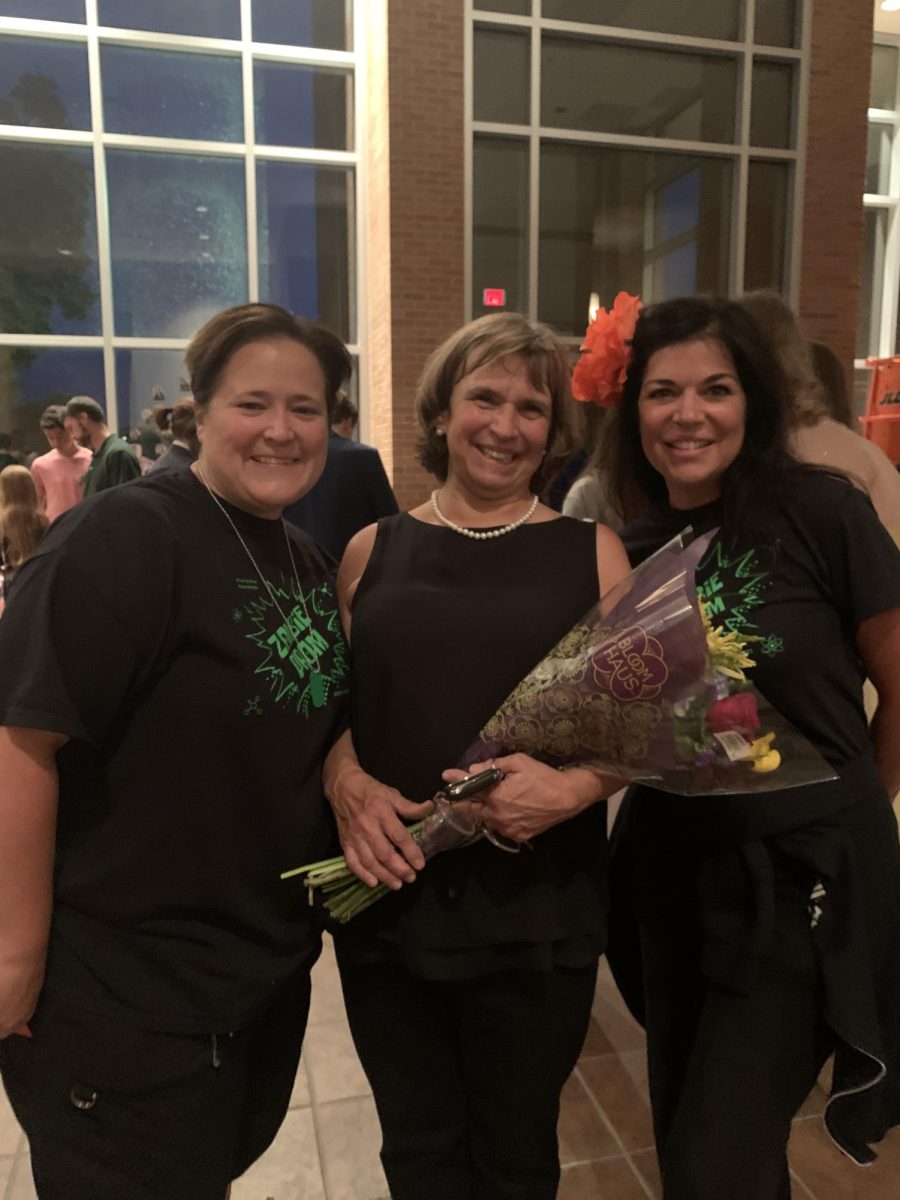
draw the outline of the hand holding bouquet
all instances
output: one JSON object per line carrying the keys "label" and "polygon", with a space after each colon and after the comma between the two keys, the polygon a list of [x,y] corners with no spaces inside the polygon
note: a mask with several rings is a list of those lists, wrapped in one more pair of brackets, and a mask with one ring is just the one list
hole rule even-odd
{"label": "hand holding bouquet", "polygon": [[[682,534],[643,563],[587,613],[513,690],[462,757],[463,768],[519,752],[554,767],[581,765],[627,780],[643,780],[674,794],[727,794],[777,790],[833,779],[834,773],[815,751],[765,700],[747,680],[743,670],[752,664],[746,640],[713,628],[705,617],[695,586],[695,569],[714,534],[710,533],[689,543]],[[471,810],[455,809],[454,787],[470,797],[475,788],[497,782],[481,776],[465,791],[466,779],[437,794],[435,812],[409,830],[426,858],[490,834]],[[310,893],[321,888],[329,912],[340,921],[348,920],[388,891],[383,885],[373,889],[353,875],[342,857],[288,871],[281,878],[304,873]]]}

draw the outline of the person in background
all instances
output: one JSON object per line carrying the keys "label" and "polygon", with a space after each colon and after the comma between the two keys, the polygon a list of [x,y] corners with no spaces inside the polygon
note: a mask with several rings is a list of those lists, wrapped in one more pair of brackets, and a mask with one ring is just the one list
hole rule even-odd
{"label": "person in background", "polygon": [[[610,478],[627,523],[621,534],[635,566],[685,527],[717,533],[697,570],[698,590],[713,624],[751,638],[749,676],[766,699],[806,738],[835,771],[835,781],[765,794],[676,797],[642,784],[629,790],[613,834],[611,966],[627,1001],[646,1026],[650,1092],[665,1200],[790,1200],[786,1152],[791,1123],[831,1051],[836,1058],[826,1126],[846,1154],[862,1164],[900,1115],[900,851],[890,797],[900,786],[900,556],[865,495],[842,475],[800,463],[788,452],[787,429],[792,397],[769,345],[742,305],[692,296],[647,307],[638,317],[622,400],[607,442]],[[879,707],[869,732],[861,693],[867,671],[878,689]]]}
{"label": "person in background", "polygon": [[774,291],[760,290],[748,293],[737,301],[752,318],[774,352],[787,385],[790,406],[788,415],[790,448],[801,461],[841,471],[868,494],[883,524],[900,545],[900,480],[889,459],[879,447],[831,417],[812,363],[809,347],[802,335],[796,316],[780,295]]}
{"label": "person in background", "polygon": [[10,434],[6,433],[0,433],[0,472],[6,467],[11,465],[18,464],[18,460],[12,452],[12,439]]}
{"label": "person in background", "polygon": [[51,405],[46,408],[40,417],[40,427],[51,449],[33,461],[31,471],[40,504],[51,521],[76,504],[83,496],[82,480],[91,465],[91,452],[86,448],[78,445],[65,426],[65,410],[63,406]]}
{"label": "person in background", "polygon": [[345,394],[337,402],[329,441],[327,461],[322,476],[309,493],[285,510],[285,518],[301,528],[338,562],[349,541],[359,530],[383,517],[397,513],[398,506],[377,449],[351,439],[358,416],[357,408]]}
{"label": "person in background", "polygon": [[48,518],[42,510],[31,475],[26,467],[14,463],[0,471],[0,612],[14,576],[21,565],[37,548],[48,527]]}
{"label": "person in background", "polygon": [[335,407],[334,418],[331,425],[331,432],[347,441],[353,438],[358,422],[358,408],[348,395],[342,393],[339,397]]}
{"label": "person in background", "polygon": [[566,349],[547,327],[506,312],[481,318],[456,331],[428,360],[418,390],[419,458],[437,480],[431,501],[365,528],[350,541],[337,584],[346,628],[352,631],[353,726],[329,757],[324,778],[348,864],[367,884],[383,882],[396,891],[336,933],[335,941],[351,1032],[372,1088],[383,1131],[382,1159],[393,1200],[554,1200],[559,1182],[557,1131],[560,1095],[585,1039],[606,928],[606,796],[622,785],[583,768],[559,772],[521,753],[496,760],[506,777],[482,796],[488,827],[531,848],[504,854],[486,841],[433,858],[426,866],[401,817],[415,817],[443,779],[514,686],[629,569],[620,541],[610,530],[566,519],[539,502],[542,486],[569,448],[574,422]]}
{"label": "person in background", "polygon": [[821,397],[829,417],[851,429],[858,431],[858,423],[853,421],[850,396],[844,366],[832,349],[823,343],[816,341],[808,343],[812,367],[821,389]]}
{"label": "person in background", "polygon": [[94,399],[86,396],[76,396],[69,400],[65,407],[64,427],[80,445],[87,447],[93,452],[92,462],[83,480],[84,497],[89,496],[138,478],[141,474],[140,464],[135,454],[123,440],[109,431],[104,411]]}
{"label": "person in background", "polygon": [[278,879],[285,866],[333,852],[334,830],[320,781],[324,755],[346,722],[347,654],[328,566],[308,538],[282,521],[282,508],[315,482],[325,462],[331,406],[350,372],[350,355],[333,333],[273,305],[246,304],[213,316],[186,348],[202,451],[192,469],[157,474],[89,498],[64,515],[17,575],[0,628],[0,1073],[14,1111],[29,1139],[31,1168],[42,1200],[218,1200],[274,1138],[290,1102],[310,1003],[309,973],[321,947],[321,923],[302,893]]}
{"label": "person in background", "polygon": [[193,397],[189,396],[180,399],[172,406],[160,405],[155,411],[154,415],[157,426],[164,440],[169,439],[169,446],[149,467],[146,474],[154,474],[165,471],[178,471],[187,468],[196,459],[199,452],[199,441],[197,436],[196,415]]}

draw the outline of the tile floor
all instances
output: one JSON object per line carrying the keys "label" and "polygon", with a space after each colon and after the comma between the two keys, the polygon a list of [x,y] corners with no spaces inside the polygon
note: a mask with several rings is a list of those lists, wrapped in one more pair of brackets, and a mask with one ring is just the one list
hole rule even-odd
{"label": "tile floor", "polygon": [[[379,1131],[371,1094],[351,1045],[332,950],[328,944],[314,972],[313,1001],[305,1048],[289,1114],[273,1147],[233,1188],[233,1200],[383,1200],[389,1195],[378,1159]],[[659,1200],[661,1192],[652,1139],[641,1031],[629,1017],[604,966],[601,970],[591,1026],[579,1065],[565,1090],[559,1129],[563,1173],[558,1200]],[[791,1145],[795,1200],[898,1200],[900,1196],[900,1129],[893,1131],[882,1145],[878,1163],[866,1169],[856,1168],[829,1143],[818,1120],[825,1094],[817,1086],[795,1123]],[[0,1200],[35,1200],[26,1145],[4,1097],[0,1092]]]}

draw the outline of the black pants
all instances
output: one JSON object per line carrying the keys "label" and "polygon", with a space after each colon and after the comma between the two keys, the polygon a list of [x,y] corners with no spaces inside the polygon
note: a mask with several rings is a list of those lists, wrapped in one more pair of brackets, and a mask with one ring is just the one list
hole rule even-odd
{"label": "black pants", "polygon": [[274,1000],[267,1012],[243,1030],[221,1036],[187,1037],[149,1032],[111,1020],[63,1012],[51,1004],[40,1004],[32,1024],[33,1039],[11,1037],[0,1042],[0,1072],[16,1117],[28,1135],[35,1186],[40,1200],[222,1200],[230,1181],[245,1171],[273,1140],[288,1108],[309,1009],[309,972],[304,972]]}
{"label": "black pants", "polygon": [[[699,944],[690,945],[683,928],[666,931],[664,922],[642,927],[646,1016],[651,1097],[666,1200],[789,1200],[791,1194],[786,1155],[791,1121],[816,1080],[830,1047],[821,1012],[821,993],[804,893],[799,890],[778,897],[775,908],[773,937],[749,994],[740,994],[705,980],[699,970]],[[670,914],[677,920],[677,903]]]}
{"label": "black pants", "polygon": [[576,1063],[587,1031],[595,985],[596,966],[547,972],[502,972],[460,982],[438,983],[417,979],[394,964],[359,965],[338,953],[349,1021],[356,1048],[371,1085],[383,1132],[382,1160],[393,1200],[554,1200],[559,1182],[557,1127],[561,1089]]}

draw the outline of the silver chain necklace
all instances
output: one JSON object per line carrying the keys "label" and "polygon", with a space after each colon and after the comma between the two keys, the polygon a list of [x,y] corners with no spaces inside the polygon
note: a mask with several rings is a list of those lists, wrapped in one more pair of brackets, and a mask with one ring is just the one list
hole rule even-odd
{"label": "silver chain necklace", "polygon": [[431,493],[431,506],[435,516],[441,523],[460,535],[476,540],[485,540],[494,539],[509,533],[523,525],[529,520],[535,511],[538,504],[538,496],[533,494],[531,504],[523,516],[513,522],[498,528],[481,530],[469,528],[458,524],[445,516],[440,509],[438,503],[438,489]]}
{"label": "silver chain necklace", "polygon": [[[212,499],[227,521],[253,567],[260,581],[281,618],[283,624],[296,650],[300,650],[300,644],[272,587],[264,575],[244,538],[222,502],[212,489],[199,463],[195,463],[197,474]],[[280,519],[293,573],[296,594],[306,619],[307,630],[311,631],[313,627],[308,608],[304,598],[285,520],[282,515]],[[321,674],[321,658],[315,650],[311,651],[315,659],[314,666],[317,673]],[[308,651],[304,650],[300,652],[305,655]]]}

